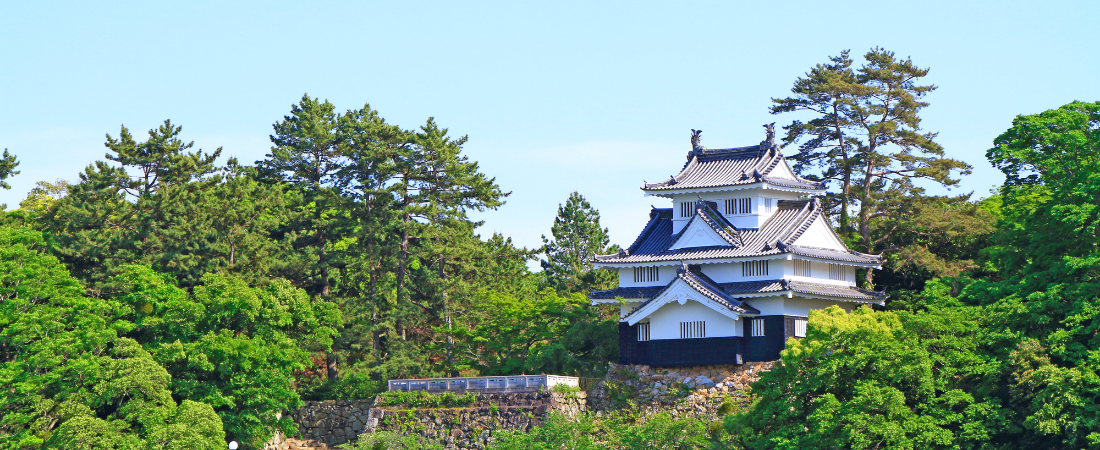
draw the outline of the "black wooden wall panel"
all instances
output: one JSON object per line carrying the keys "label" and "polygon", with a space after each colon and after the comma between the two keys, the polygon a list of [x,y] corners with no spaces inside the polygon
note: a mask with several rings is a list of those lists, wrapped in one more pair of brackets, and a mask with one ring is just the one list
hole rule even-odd
{"label": "black wooden wall panel", "polygon": [[668,367],[721,364],[736,364],[738,352],[742,355],[742,362],[758,362],[778,360],[787,340],[794,335],[794,316],[773,315],[755,317],[765,321],[765,334],[762,338],[749,336],[751,328],[747,319],[744,326],[744,337],[656,340],[637,342],[637,328],[620,321],[619,328],[619,364],[642,364],[658,367]]}

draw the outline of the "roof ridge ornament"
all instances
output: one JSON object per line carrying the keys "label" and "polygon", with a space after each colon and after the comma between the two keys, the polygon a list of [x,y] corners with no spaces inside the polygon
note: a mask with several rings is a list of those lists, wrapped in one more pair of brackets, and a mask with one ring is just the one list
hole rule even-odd
{"label": "roof ridge ornament", "polygon": [[773,123],[763,125],[766,130],[766,139],[760,143],[763,150],[769,149],[775,146],[775,122],[771,122]]}
{"label": "roof ridge ornament", "polygon": [[781,239],[776,241],[776,248],[782,252],[786,252],[788,251],[788,247]]}
{"label": "roof ridge ornament", "polygon": [[701,136],[702,130],[698,130],[692,129],[691,143],[692,145],[692,154],[701,154],[707,150],[707,148],[701,144]]}

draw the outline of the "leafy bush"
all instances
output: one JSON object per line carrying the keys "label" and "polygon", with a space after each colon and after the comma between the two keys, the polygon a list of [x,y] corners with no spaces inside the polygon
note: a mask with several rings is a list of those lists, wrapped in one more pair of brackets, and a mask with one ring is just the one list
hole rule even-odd
{"label": "leafy bush", "polygon": [[491,444],[491,448],[511,450],[561,449],[580,450],[700,450],[719,443],[709,437],[706,424],[701,420],[693,418],[675,418],[666,413],[643,417],[635,416],[632,411],[599,415],[582,413],[573,419],[559,413],[552,413],[544,424],[525,433],[518,431],[507,431],[496,434],[497,440]]}
{"label": "leafy bush", "polygon": [[408,406],[414,408],[426,408],[455,407],[468,406],[476,402],[479,397],[478,393],[474,392],[458,395],[451,392],[447,392],[439,394],[433,394],[423,391],[414,391],[410,392],[400,391],[387,391],[378,395],[378,406]]}
{"label": "leafy bush", "polygon": [[361,434],[357,440],[340,446],[337,448],[348,450],[441,450],[444,448],[442,444],[434,440],[429,440],[414,434],[402,435],[398,433],[385,431]]}
{"label": "leafy bush", "polygon": [[566,398],[577,398],[577,394],[581,391],[580,387],[563,384],[558,384],[553,386],[550,390],[553,392],[561,394]]}

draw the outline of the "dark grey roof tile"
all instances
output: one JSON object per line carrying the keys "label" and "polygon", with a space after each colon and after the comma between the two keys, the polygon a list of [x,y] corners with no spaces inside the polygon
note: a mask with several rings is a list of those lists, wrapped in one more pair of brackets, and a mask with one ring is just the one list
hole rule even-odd
{"label": "dark grey roof tile", "polygon": [[[777,211],[758,229],[738,229],[729,224],[720,214],[698,214],[691,220],[702,220],[717,231],[732,237],[730,246],[695,247],[673,250],[669,249],[679,236],[671,233],[673,225],[671,215],[651,214],[651,219],[637,240],[626,250],[617,254],[596,256],[596,263],[643,263],[770,256],[789,253],[832,260],[866,264],[881,264],[881,257],[850,251],[823,250],[791,245],[808,229],[812,222],[822,216],[822,208],[817,198],[795,201],[783,200],[777,201]],[[717,223],[715,217],[721,218],[724,223]]]}
{"label": "dark grey roof tile", "polygon": [[804,179],[796,176],[796,180],[770,176],[771,172],[782,162],[783,157],[778,147],[773,144],[769,147],[762,145],[729,149],[707,149],[689,153],[689,160],[680,173],[667,180],[655,183],[646,183],[642,189],[649,191],[662,191],[684,189],[720,187],[742,185],[764,182],[783,187],[806,190],[820,190],[825,189],[824,183]]}

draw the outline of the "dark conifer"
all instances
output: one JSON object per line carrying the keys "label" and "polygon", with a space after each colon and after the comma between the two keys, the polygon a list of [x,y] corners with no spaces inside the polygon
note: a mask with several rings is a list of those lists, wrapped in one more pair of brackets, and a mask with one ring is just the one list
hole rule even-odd
{"label": "dark conifer", "polygon": [[[944,149],[934,141],[938,133],[921,132],[919,112],[929,104],[922,99],[937,86],[917,84],[930,70],[916,66],[909,58],[901,60],[892,52],[877,47],[864,54],[865,64],[853,73],[847,51],[829,59],[831,64],[819,65],[797,81],[792,89],[793,97],[773,100],[772,114],[807,110],[816,116],[808,122],[796,121],[787,127],[786,143],[801,142],[798,155],[793,156],[798,171],[819,179],[840,181],[840,196],[832,203],[840,214],[841,233],[848,236],[854,231],[858,250],[877,254],[888,247],[898,228],[876,226],[876,220],[891,215],[893,207],[906,196],[923,195],[924,190],[914,184],[914,180],[923,179],[948,187],[958,184],[957,175],[970,173],[971,166],[961,161],[945,157]],[[847,225],[849,208],[858,208],[854,230]],[[866,271],[866,284],[872,284],[872,271]]]}
{"label": "dark conifer", "polygon": [[607,229],[600,226],[599,213],[582,195],[575,191],[568,198],[564,205],[559,204],[558,212],[551,230],[553,240],[542,235],[546,259],[541,261],[545,281],[551,287],[560,291],[570,293],[609,288],[616,284],[616,274],[610,271],[592,271],[592,261],[596,255],[618,252],[618,246],[609,246],[610,241]]}

